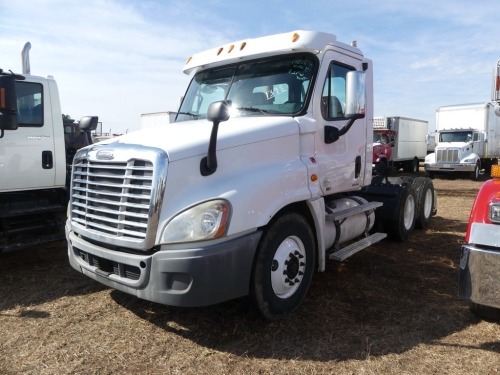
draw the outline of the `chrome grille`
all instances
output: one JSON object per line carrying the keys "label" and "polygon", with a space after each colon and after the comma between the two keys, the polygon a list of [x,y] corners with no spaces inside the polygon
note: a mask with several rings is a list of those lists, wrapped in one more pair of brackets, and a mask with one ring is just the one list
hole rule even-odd
{"label": "chrome grille", "polygon": [[[155,149],[145,149],[138,150],[137,146],[128,148],[124,145],[106,145],[94,147],[88,150],[80,150],[76,156],[73,166],[70,211],[72,228],[75,232],[99,242],[103,242],[116,246],[123,246],[135,249],[145,250],[153,246],[159,209],[164,186],[164,178],[166,174],[166,154]],[[98,160],[100,151],[107,155],[113,154],[111,160]],[[155,174],[155,168],[160,172]]]}
{"label": "chrome grille", "polygon": [[458,154],[458,149],[440,149],[436,150],[436,162],[441,163],[458,163],[460,160]]}

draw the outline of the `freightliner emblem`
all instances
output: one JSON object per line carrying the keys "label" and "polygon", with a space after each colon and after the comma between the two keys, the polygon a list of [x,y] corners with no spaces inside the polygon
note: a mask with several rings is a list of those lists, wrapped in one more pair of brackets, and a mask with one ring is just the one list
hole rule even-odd
{"label": "freightliner emblem", "polygon": [[112,151],[108,151],[103,150],[99,151],[98,151],[96,155],[96,158],[100,160],[110,160],[114,159],[114,156]]}

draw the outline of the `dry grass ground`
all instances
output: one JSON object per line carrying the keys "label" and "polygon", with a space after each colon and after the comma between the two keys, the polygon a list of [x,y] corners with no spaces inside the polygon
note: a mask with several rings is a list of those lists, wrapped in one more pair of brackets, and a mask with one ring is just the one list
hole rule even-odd
{"label": "dry grass ground", "polygon": [[415,231],[409,241],[403,244],[384,241],[342,263],[328,263],[326,272],[315,276],[307,298],[302,307],[290,317],[275,323],[264,322],[249,309],[245,298],[206,308],[186,309],[156,305],[103,287],[69,268],[64,243],[0,256],[0,374],[344,374],[491,374],[500,372],[500,324],[479,320],[469,312],[467,303],[457,298],[459,252],[473,200],[481,183],[459,179],[435,179],[434,183],[438,193],[439,211],[428,230]]}

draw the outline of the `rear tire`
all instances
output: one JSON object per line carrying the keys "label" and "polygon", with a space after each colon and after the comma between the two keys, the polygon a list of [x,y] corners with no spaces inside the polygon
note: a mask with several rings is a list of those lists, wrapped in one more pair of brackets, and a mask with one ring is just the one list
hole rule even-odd
{"label": "rear tire", "polygon": [[416,174],[419,170],[419,161],[416,157],[411,161],[406,162],[405,166],[405,170],[406,172]]}
{"label": "rear tire", "polygon": [[313,231],[305,218],[297,213],[290,213],[278,218],[264,233],[258,248],[251,277],[250,296],[253,303],[259,312],[268,320],[277,320],[298,308],[303,301],[310,285],[315,264],[316,248]]}
{"label": "rear tire", "polygon": [[496,309],[492,307],[487,306],[478,304],[471,302],[469,306],[472,313],[481,318],[492,321],[500,321],[500,309]]}
{"label": "rear tire", "polygon": [[396,218],[388,222],[388,234],[393,239],[400,242],[406,241],[414,228],[416,219],[416,194],[413,188],[413,182],[411,179],[407,179],[402,185],[401,195],[396,210]]}
{"label": "rear tire", "polygon": [[412,185],[416,195],[416,216],[415,227],[421,229],[427,228],[431,221],[433,213],[435,206],[435,192],[432,181],[430,179],[423,177],[418,177],[414,179],[414,180]]}

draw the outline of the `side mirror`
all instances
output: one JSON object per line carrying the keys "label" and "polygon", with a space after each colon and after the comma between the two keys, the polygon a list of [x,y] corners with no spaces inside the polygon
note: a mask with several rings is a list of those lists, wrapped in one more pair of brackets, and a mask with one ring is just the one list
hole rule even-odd
{"label": "side mirror", "polygon": [[0,130],[17,130],[18,126],[17,119],[17,101],[15,81],[15,75],[0,75]]}
{"label": "side mirror", "polygon": [[346,76],[346,100],[345,117],[349,119],[357,119],[365,117],[366,105],[366,76],[364,72],[358,71],[349,71]]}
{"label": "side mirror", "polygon": [[219,123],[228,120],[230,116],[231,101],[219,101],[211,104],[208,109],[207,115],[207,119],[210,121]]}
{"label": "side mirror", "polygon": [[218,165],[217,162],[216,150],[218,129],[220,122],[227,121],[230,116],[231,101],[227,100],[225,101],[220,101],[210,104],[207,114],[207,119],[213,123],[208,149],[207,156],[202,159],[200,163],[200,172],[202,176],[208,176],[212,174],[216,171]]}
{"label": "side mirror", "polygon": [[500,104],[498,103],[496,103],[494,107],[494,113],[497,115],[495,116],[499,116],[500,118]]}
{"label": "side mirror", "polygon": [[80,130],[85,131],[92,131],[96,130],[98,123],[98,116],[85,116],[80,119],[79,124]]}

